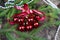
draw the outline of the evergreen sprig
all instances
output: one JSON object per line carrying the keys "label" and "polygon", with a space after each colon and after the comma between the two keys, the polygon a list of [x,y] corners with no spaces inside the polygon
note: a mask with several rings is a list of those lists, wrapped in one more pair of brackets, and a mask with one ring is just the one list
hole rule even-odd
{"label": "evergreen sprig", "polygon": [[[38,10],[45,12],[46,16],[46,19],[43,25],[36,29],[35,29],[28,33],[27,32],[23,32],[17,31],[15,28],[18,26],[16,25],[13,26],[11,25],[7,22],[7,24],[6,22],[4,26],[1,30],[0,28],[0,33],[3,33],[1,34],[5,33],[8,40],[25,40],[26,38],[30,38],[32,40],[47,40],[47,39],[42,37],[34,36],[35,35],[40,31],[47,27],[54,25],[58,26],[60,23],[59,19],[58,21],[59,17],[58,15],[60,10],[60,9],[58,10],[55,9],[50,6],[46,5],[43,5],[39,7]],[[10,9],[6,9],[2,10],[4,11],[0,10],[0,17],[4,17],[3,16],[6,18],[7,18],[11,19],[12,15],[16,14],[14,13],[18,13],[21,12],[13,8],[8,8]],[[38,1],[40,0],[35,0],[30,4],[29,5],[32,9],[33,8],[35,7],[32,7],[33,5],[37,3],[37,1]],[[20,37],[16,37],[11,34],[11,32],[17,33],[16,34]],[[19,1],[15,0],[15,4],[17,4],[22,0],[17,0]],[[21,3],[23,4],[27,2],[31,0],[23,0],[25,2]],[[0,22],[2,21],[1,19]],[[32,6],[30,6],[30,5],[31,5]]]}

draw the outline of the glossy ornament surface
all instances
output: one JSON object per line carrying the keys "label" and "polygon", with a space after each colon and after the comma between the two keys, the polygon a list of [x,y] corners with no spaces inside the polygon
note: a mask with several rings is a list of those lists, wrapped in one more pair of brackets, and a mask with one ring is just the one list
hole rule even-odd
{"label": "glossy ornament surface", "polygon": [[13,18],[13,20],[8,22],[13,25],[13,24],[17,24],[20,25],[16,28],[20,31],[29,31],[35,28],[38,28],[39,27],[39,23],[40,21],[44,21],[45,19],[45,14],[43,12],[36,10],[30,10],[27,4],[23,4],[25,5],[22,7],[18,6],[14,6],[17,10],[21,10],[21,12],[17,14],[14,14],[12,18]]}

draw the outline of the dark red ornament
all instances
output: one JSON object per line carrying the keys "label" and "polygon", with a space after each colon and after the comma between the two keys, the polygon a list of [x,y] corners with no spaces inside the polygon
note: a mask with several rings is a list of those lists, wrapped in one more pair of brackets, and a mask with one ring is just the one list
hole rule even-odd
{"label": "dark red ornament", "polygon": [[35,29],[36,28],[40,26],[39,25],[38,21],[34,21],[33,25]]}
{"label": "dark red ornament", "polygon": [[17,10],[21,10],[23,12],[16,14],[15,14],[12,16],[13,20],[14,21],[10,21],[9,20],[10,24],[14,25],[12,24],[17,24],[20,25],[16,28],[20,31],[28,31],[33,29],[34,28],[38,28],[39,27],[39,23],[41,20],[41,22],[45,20],[45,14],[43,12],[36,10],[30,10],[27,4],[23,4],[25,5],[22,7],[18,6],[14,6]]}
{"label": "dark red ornament", "polygon": [[21,31],[25,31],[25,26],[21,25],[22,26],[17,27],[17,30]]}
{"label": "dark red ornament", "polygon": [[28,31],[32,30],[33,26],[31,25],[27,25],[26,27],[26,31]]}

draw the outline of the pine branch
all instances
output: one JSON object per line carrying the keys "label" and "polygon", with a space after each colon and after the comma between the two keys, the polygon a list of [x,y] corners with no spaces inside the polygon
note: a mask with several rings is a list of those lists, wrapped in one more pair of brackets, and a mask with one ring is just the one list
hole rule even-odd
{"label": "pine branch", "polygon": [[15,37],[10,34],[11,33],[6,32],[6,36],[8,39],[9,40],[17,40]]}
{"label": "pine branch", "polygon": [[15,0],[15,2],[13,3],[17,4],[21,2],[21,0]]}
{"label": "pine branch", "polygon": [[10,9],[11,11],[10,10],[7,16],[8,20],[9,19],[15,14],[16,10],[13,8]]}
{"label": "pine branch", "polygon": [[8,29],[8,28],[10,25],[8,22],[4,25],[3,29]]}
{"label": "pine branch", "polygon": [[49,24],[48,23],[44,23],[43,25],[38,28],[31,31],[30,34],[30,35],[34,35],[38,33],[40,31],[44,29],[44,28],[49,26]]}
{"label": "pine branch", "polygon": [[1,30],[0,33],[7,32],[11,32],[13,30],[9,29],[0,29]]}
{"label": "pine branch", "polygon": [[0,17],[7,15],[5,14],[9,12],[9,9],[8,9],[4,10],[4,11],[0,13]]}
{"label": "pine branch", "polygon": [[45,38],[42,39],[41,37],[37,37],[32,35],[30,35],[24,32],[23,33],[21,32],[16,31],[14,32],[24,38],[32,38],[34,40],[45,40]]}

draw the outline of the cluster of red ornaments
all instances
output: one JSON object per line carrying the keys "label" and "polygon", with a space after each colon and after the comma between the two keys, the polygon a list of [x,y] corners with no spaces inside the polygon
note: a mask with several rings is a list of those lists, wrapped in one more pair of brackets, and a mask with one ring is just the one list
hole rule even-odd
{"label": "cluster of red ornaments", "polygon": [[21,10],[22,10],[22,12],[17,14],[14,14],[12,18],[13,18],[13,21],[10,21],[10,24],[18,24],[17,30],[18,29],[20,31],[29,31],[33,29],[34,28],[35,28],[39,27],[39,23],[40,21],[44,21],[45,17],[45,14],[42,12],[35,10],[30,10],[27,4],[24,4],[23,8],[19,6],[15,6],[16,9]]}

